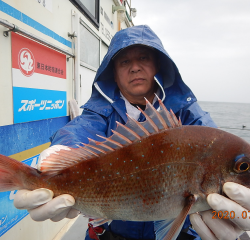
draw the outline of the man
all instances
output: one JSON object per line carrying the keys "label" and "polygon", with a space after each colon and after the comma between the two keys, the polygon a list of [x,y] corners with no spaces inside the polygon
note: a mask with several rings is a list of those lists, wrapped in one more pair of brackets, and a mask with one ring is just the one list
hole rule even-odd
{"label": "man", "polygon": [[[81,143],[88,143],[88,139],[101,140],[95,134],[107,137],[112,135],[111,129],[116,129],[116,121],[124,124],[127,119],[126,113],[138,121],[142,121],[146,119],[135,106],[145,107],[145,96],[158,110],[159,104],[156,100],[155,92],[167,108],[171,108],[184,125],[198,125],[216,127],[209,115],[200,108],[193,93],[184,83],[175,64],[168,55],[159,39],[148,26],[136,26],[118,32],[112,40],[107,54],[97,72],[93,85],[91,98],[83,107],[83,113],[57,132],[52,138],[52,146],[40,155],[40,162],[50,154],[66,146],[74,147]],[[74,205],[74,198],[66,194],[53,199],[53,194],[50,190],[39,189],[32,192],[24,190],[19,191],[15,198],[15,206],[19,208],[28,208],[33,219],[39,221],[49,218],[54,221],[58,221],[66,217],[71,218],[77,215],[77,212],[70,207]],[[118,238],[123,239],[155,239],[154,222],[113,221],[110,225],[105,225],[106,233],[99,238],[104,239]],[[218,238],[222,238],[219,234],[224,230],[217,231],[217,226],[212,227],[213,221],[207,217],[206,224],[200,219],[199,215],[192,215],[193,222],[202,239],[217,239],[212,232],[216,233]],[[246,230],[244,225],[237,227],[231,223],[223,224],[223,219],[219,219],[219,225],[231,230],[230,235],[234,239],[242,233],[242,229]],[[196,233],[189,227],[190,223],[188,217],[179,239],[199,239]],[[218,211],[216,201],[225,202],[223,197],[212,194],[209,200],[214,209]],[[98,230],[90,228],[86,238],[96,238],[94,232]],[[235,185],[227,185],[226,192],[234,192]],[[240,188],[245,197],[246,188]],[[210,212],[204,212],[203,216],[209,216]],[[232,201],[227,199],[230,209]],[[234,206],[231,212],[239,206]]]}

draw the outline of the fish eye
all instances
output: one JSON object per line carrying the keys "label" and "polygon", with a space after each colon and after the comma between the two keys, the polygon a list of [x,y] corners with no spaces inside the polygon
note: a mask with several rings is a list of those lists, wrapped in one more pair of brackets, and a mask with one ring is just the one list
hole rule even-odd
{"label": "fish eye", "polygon": [[238,167],[238,170],[243,171],[247,171],[249,168],[249,164],[245,162],[241,163],[240,164]]}
{"label": "fish eye", "polygon": [[248,171],[250,167],[250,162],[248,158],[244,157],[241,158],[237,160],[236,160],[234,168],[234,171],[238,173],[242,173]]}

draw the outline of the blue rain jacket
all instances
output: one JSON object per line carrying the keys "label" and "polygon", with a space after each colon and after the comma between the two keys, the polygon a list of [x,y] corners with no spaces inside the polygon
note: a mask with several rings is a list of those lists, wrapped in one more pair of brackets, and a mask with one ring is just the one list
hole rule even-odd
{"label": "blue rain jacket", "polygon": [[[65,145],[72,147],[77,147],[76,145],[82,143],[88,143],[88,138],[101,141],[103,140],[97,137],[96,134],[107,137],[112,135],[111,129],[116,129],[116,121],[120,122],[124,124],[127,120],[125,102],[121,99],[120,92],[114,80],[113,71],[113,64],[112,59],[118,52],[127,47],[132,45],[139,44],[152,47],[156,49],[160,64],[160,69],[155,77],[160,89],[160,97],[168,110],[170,107],[181,120],[183,125],[200,125],[213,127],[217,127],[208,113],[202,110],[198,104],[195,96],[183,81],[176,66],[164,48],[161,41],[153,31],[145,25],[128,28],[120,31],[116,33],[111,42],[108,51],[101,64],[96,74],[92,88],[92,94],[87,103],[82,106],[83,110],[82,114],[74,119],[65,126],[57,131],[51,138],[52,145],[58,144]],[[127,238],[140,239],[155,239],[153,222],[133,222],[113,221],[107,229],[110,230],[116,234]],[[145,117],[141,114],[138,121],[144,121]],[[187,218],[184,228],[191,224]],[[157,101],[154,105],[157,109],[159,105]]]}

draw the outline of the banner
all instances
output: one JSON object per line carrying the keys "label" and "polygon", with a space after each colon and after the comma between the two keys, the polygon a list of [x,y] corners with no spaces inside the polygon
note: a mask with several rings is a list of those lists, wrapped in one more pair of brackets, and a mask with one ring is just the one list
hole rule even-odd
{"label": "banner", "polygon": [[19,123],[57,117],[66,116],[67,112],[67,96],[66,92],[67,88],[66,71],[66,55],[65,55],[22,36],[12,32],[12,68],[13,90],[13,101],[14,123]]}

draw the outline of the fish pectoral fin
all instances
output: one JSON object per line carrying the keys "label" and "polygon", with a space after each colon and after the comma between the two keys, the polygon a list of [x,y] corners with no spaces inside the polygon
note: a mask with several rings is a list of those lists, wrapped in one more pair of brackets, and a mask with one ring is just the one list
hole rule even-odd
{"label": "fish pectoral fin", "polygon": [[197,199],[197,196],[195,195],[191,195],[187,197],[186,200],[184,207],[180,213],[175,220],[170,221],[168,220],[159,221],[155,222],[155,227],[156,239],[159,240],[175,240],[178,236],[181,230],[187,216],[192,206],[193,206]]}
{"label": "fish pectoral fin", "polygon": [[155,221],[154,224],[154,228],[156,236],[156,240],[161,240],[165,237],[167,233],[170,229],[171,228],[174,221],[174,219],[165,219],[167,220]]}

